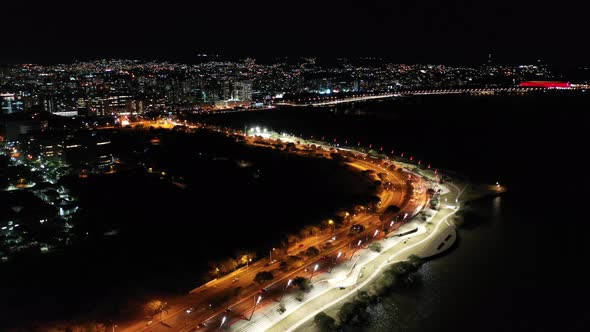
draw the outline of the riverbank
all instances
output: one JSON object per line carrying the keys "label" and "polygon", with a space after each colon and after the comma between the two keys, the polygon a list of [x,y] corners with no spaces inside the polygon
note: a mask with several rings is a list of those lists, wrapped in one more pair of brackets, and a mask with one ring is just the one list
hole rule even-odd
{"label": "riverbank", "polygon": [[[585,242],[585,225],[580,200],[584,198],[578,175],[552,174],[544,161],[549,157],[564,158],[577,164],[589,121],[590,94],[564,94],[556,92],[541,95],[503,96],[432,96],[337,106],[329,108],[306,108],[249,113],[247,117],[239,114],[211,119],[214,123],[235,125],[236,129],[254,125],[297,134],[306,138],[323,136],[367,148],[369,144],[388,153],[395,149],[395,157],[403,152],[437,168],[454,170],[468,176],[471,183],[505,184],[510,190],[498,197],[471,201],[465,208],[465,222],[459,229],[459,239],[452,249],[424,263],[419,272],[420,284],[409,292],[391,294],[370,311],[371,331],[387,332],[405,328],[417,331],[450,330],[454,329],[487,331],[511,329],[546,330],[586,326],[571,301],[585,288],[579,272],[543,271],[547,262],[563,262],[574,267]],[[566,231],[555,237],[555,231],[564,227]],[[565,324],[560,317],[571,317]],[[548,240],[550,245],[538,245]],[[535,301],[541,295],[544,301]]]}
{"label": "riverbank", "polygon": [[[358,267],[365,279],[347,288],[347,293],[343,295],[341,289],[335,288],[308,302],[273,326],[269,331],[310,331],[315,329],[313,318],[319,312],[323,312],[337,319],[339,310],[343,304],[352,300],[358,292],[370,291],[375,278],[379,276],[383,270],[395,263],[406,260],[413,255],[423,258],[435,256],[452,247],[457,237],[452,217],[458,210],[458,206],[444,206],[433,217],[418,225],[427,228],[425,232],[405,236],[403,241],[383,246],[387,249],[374,259]],[[466,184],[449,184],[447,192],[441,196],[454,203],[456,198],[459,203],[466,203],[467,199],[461,197],[465,197],[471,200],[476,199],[484,194],[493,195],[493,191],[484,192],[478,185],[477,191],[464,191]]]}

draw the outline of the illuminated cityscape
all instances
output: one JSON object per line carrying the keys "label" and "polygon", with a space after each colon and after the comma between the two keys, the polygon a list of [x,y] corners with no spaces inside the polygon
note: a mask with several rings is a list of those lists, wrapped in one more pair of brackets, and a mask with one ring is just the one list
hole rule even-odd
{"label": "illuminated cityscape", "polygon": [[243,60],[206,62],[194,65],[176,63],[123,60],[105,60],[50,66],[28,65],[16,65],[3,68],[0,78],[0,86],[3,114],[42,111],[63,116],[97,117],[126,113],[197,111],[236,108],[259,108],[268,107],[287,96],[344,95],[349,94],[391,92],[416,89],[513,87],[524,81],[560,79],[545,66],[531,65],[486,65],[474,67],[463,67],[439,65],[408,65],[387,63],[380,59],[337,59],[336,65],[324,66],[317,64],[316,58],[303,58],[266,64],[257,64],[255,59],[249,58]]}
{"label": "illuminated cityscape", "polygon": [[0,54],[0,332],[185,332],[208,331],[274,332],[423,331],[583,331],[586,325],[582,300],[587,287],[579,264],[584,262],[586,181],[585,154],[590,126],[590,54],[584,45],[588,4],[492,3],[297,2],[289,3],[232,2],[158,3],[107,0],[80,4],[71,2],[7,3],[2,5],[3,40]]}

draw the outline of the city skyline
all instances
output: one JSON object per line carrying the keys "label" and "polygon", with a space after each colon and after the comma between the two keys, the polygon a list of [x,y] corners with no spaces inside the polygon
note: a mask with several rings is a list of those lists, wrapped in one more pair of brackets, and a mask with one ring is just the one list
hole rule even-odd
{"label": "city skyline", "polygon": [[[569,75],[557,72],[546,66],[530,65],[495,65],[491,63],[481,66],[411,65],[393,64],[373,59],[348,59],[342,58],[327,64],[315,58],[301,58],[296,61],[282,61],[269,64],[261,64],[250,58],[239,61],[226,61],[213,57],[207,57],[210,61],[192,65],[178,63],[126,60],[104,60],[45,66],[28,64],[0,67],[0,103],[3,114],[45,112],[68,117],[113,115],[122,113],[169,112],[187,111],[194,112],[240,108],[256,109],[274,107],[275,103],[288,102],[301,98],[347,96],[352,97],[356,94],[393,94],[413,89],[464,88],[512,88],[525,81],[570,79]],[[584,83],[571,77],[573,83]]]}
{"label": "city skyline", "polygon": [[577,330],[586,325],[577,300],[585,289],[582,274],[565,269],[578,266],[584,243],[585,145],[590,126],[590,50],[585,46],[589,4],[546,4],[527,0],[482,2],[454,0],[444,2],[322,1],[273,2],[247,1],[140,2],[135,0],[59,1],[8,2],[1,7],[2,43],[0,50],[0,295],[0,332],[130,332],[263,331],[276,332],[395,331],[401,329],[420,331]]}
{"label": "city skyline", "polygon": [[590,54],[579,41],[583,39],[583,13],[587,11],[588,4],[551,8],[529,2],[515,4],[503,1],[490,4],[474,4],[458,1],[442,5],[431,2],[416,4],[388,4],[372,3],[360,5],[353,2],[301,2],[283,5],[246,2],[182,4],[172,1],[165,4],[151,5],[133,1],[105,2],[80,6],[68,1],[56,3],[27,5],[15,3],[4,4],[5,50],[0,55],[1,63],[57,63],[102,58],[168,59],[194,61],[198,54],[209,53],[243,57],[314,56],[382,56],[399,63],[426,63],[473,64],[486,62],[490,52],[498,63],[534,63],[585,64]]}

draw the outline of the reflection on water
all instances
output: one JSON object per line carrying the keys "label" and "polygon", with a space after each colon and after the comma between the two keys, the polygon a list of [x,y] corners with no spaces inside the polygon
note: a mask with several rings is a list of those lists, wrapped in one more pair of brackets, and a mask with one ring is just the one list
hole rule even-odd
{"label": "reflection on water", "polygon": [[[406,293],[393,293],[371,310],[371,331],[392,331],[407,329],[421,331],[446,330],[455,326],[459,315],[468,315],[477,320],[479,316],[476,312],[482,301],[495,301],[492,289],[479,286],[489,280],[501,277],[497,268],[498,260],[503,258],[501,252],[496,250],[497,240],[502,238],[502,226],[500,197],[473,204],[472,209],[478,211],[467,218],[483,218],[483,221],[466,220],[465,222],[478,225],[467,229],[459,229],[460,243],[451,251],[426,262],[419,271],[422,278],[422,286]],[[478,321],[476,325],[482,324]]]}
{"label": "reflection on water", "polygon": [[[577,195],[551,195],[551,200],[546,200],[547,184],[542,183],[551,172],[541,163],[548,157],[548,147],[559,146],[561,156],[578,156],[584,150],[578,142],[586,142],[590,121],[590,94],[548,94],[541,95],[477,97],[461,96],[432,97],[341,105],[327,109],[302,109],[260,113],[235,113],[213,119],[220,123],[231,123],[240,128],[249,123],[263,124],[278,130],[285,130],[308,137],[312,135],[334,137],[342,140],[383,145],[387,150],[404,151],[441,168],[454,170],[469,176],[472,181],[492,184],[501,179],[510,189],[503,197],[480,201],[469,205],[463,226],[459,229],[459,243],[452,251],[428,262],[420,269],[424,282],[420,288],[401,294],[392,294],[372,309],[371,331],[395,331],[402,327],[414,330],[434,331],[447,330],[547,330],[547,319],[558,321],[556,311],[564,311],[563,301],[554,301],[558,292],[552,270],[545,268],[548,261],[560,261],[567,257],[578,257],[587,239],[576,241],[577,237],[589,234],[578,229],[588,223],[579,222],[573,227],[562,227],[561,222],[572,220],[581,221],[588,218],[567,218],[574,209],[562,209],[570,206]],[[570,193],[579,187],[577,180],[560,183],[566,193]],[[569,281],[560,283],[573,288],[576,284]],[[567,316],[568,325],[578,317]],[[568,267],[555,269],[563,273]],[[560,127],[569,130],[557,132]]]}
{"label": "reflection on water", "polygon": [[494,216],[498,216],[500,212],[501,204],[502,197],[500,196],[493,198],[493,212]]}

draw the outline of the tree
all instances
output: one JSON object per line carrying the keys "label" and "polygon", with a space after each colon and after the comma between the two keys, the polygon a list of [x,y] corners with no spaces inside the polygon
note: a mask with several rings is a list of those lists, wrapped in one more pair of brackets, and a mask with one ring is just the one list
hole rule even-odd
{"label": "tree", "polygon": [[321,230],[318,226],[314,225],[310,225],[306,227],[309,232],[309,234],[310,236],[318,234]]}
{"label": "tree", "polygon": [[320,252],[318,248],[314,246],[310,246],[305,252],[305,255],[310,257],[317,256]]}
{"label": "tree", "polygon": [[239,286],[234,289],[234,295],[235,297],[239,297],[242,293],[243,288],[240,286]]}
{"label": "tree", "polygon": [[387,174],[385,173],[378,173],[377,175],[382,182],[385,182],[387,178]]}
{"label": "tree", "polygon": [[423,261],[424,260],[420,257],[416,255],[410,255],[408,258],[408,262],[413,265],[415,269],[417,269],[422,265]]}
{"label": "tree", "polygon": [[370,169],[366,169],[366,170],[361,171],[361,175],[362,174],[365,176],[370,176],[374,173],[376,172]]}
{"label": "tree", "polygon": [[281,261],[280,266],[279,264],[279,269],[284,272],[286,272],[288,269],[288,263],[285,261]]}
{"label": "tree", "polygon": [[225,274],[229,273],[235,270],[238,266],[238,262],[232,258],[226,258],[220,262],[218,266],[220,271],[220,273]]}
{"label": "tree", "polygon": [[372,303],[375,299],[375,298],[370,295],[369,294],[367,291],[359,291],[355,297],[355,300],[357,300],[363,303],[368,304]]}
{"label": "tree", "polygon": [[304,262],[301,256],[290,255],[292,256],[288,256],[289,263],[292,267],[297,268],[303,266]]}
{"label": "tree", "polygon": [[260,284],[264,283],[264,282],[272,280],[274,277],[272,273],[273,272],[267,271],[260,271],[262,272],[258,272],[253,280]]}
{"label": "tree", "polygon": [[284,313],[286,310],[285,305],[283,301],[282,300],[279,304],[279,308],[277,310],[280,314]]}
{"label": "tree", "polygon": [[398,206],[394,205],[389,205],[385,210],[385,212],[393,214],[398,213],[399,213],[401,209]]}
{"label": "tree", "polygon": [[336,152],[334,152],[330,153],[330,155],[333,160],[337,162],[344,162],[345,160],[345,158],[340,154]]}
{"label": "tree", "polygon": [[389,205],[385,210],[380,216],[379,219],[382,221],[386,220],[388,221],[390,220],[401,211],[400,207],[399,207],[395,205]]}
{"label": "tree", "polygon": [[245,265],[248,263],[253,261],[256,257],[256,253],[254,252],[246,251],[242,251],[237,254],[237,260],[240,266],[241,265]]}
{"label": "tree", "polygon": [[402,275],[405,274],[416,271],[416,269],[414,265],[408,262],[404,261],[400,262],[399,262],[392,265],[391,269],[394,273]]}
{"label": "tree", "polygon": [[160,300],[152,300],[145,305],[145,310],[147,315],[152,316],[162,312],[162,311],[166,312],[167,311],[169,307],[167,302],[164,302]]}
{"label": "tree", "polygon": [[317,234],[320,232],[320,228],[318,226],[312,225],[306,225],[300,232],[301,238],[303,238],[303,239]]}
{"label": "tree", "polygon": [[296,293],[295,298],[297,301],[302,302],[304,299],[304,293],[301,291],[300,291]]}
{"label": "tree", "polygon": [[383,191],[383,186],[381,181],[377,180],[376,179],[373,183],[373,188],[372,188],[374,193],[377,194],[381,194]]}
{"label": "tree", "polygon": [[314,316],[314,322],[316,326],[320,331],[326,331],[324,332],[333,331],[336,329],[335,320],[335,319],[330,316],[326,314],[323,311]]}
{"label": "tree", "polygon": [[366,309],[367,304],[357,300],[352,302],[348,302],[343,305],[339,311],[339,317],[342,322],[346,324],[355,325],[366,322],[368,318],[368,315],[365,309]]}
{"label": "tree", "polygon": [[358,205],[355,205],[353,209],[354,210],[354,214],[358,214],[364,212],[366,207],[361,204]]}
{"label": "tree", "polygon": [[382,247],[381,243],[375,242],[373,242],[369,247],[370,250],[377,252],[381,252],[382,248]]}
{"label": "tree", "polygon": [[310,279],[304,277],[298,276],[293,281],[293,285],[303,291],[309,291],[313,286]]}
{"label": "tree", "polygon": [[352,302],[348,302],[344,304],[343,304],[339,311],[338,316],[341,322],[345,324],[349,324],[353,320],[356,315],[356,309]]}
{"label": "tree", "polygon": [[371,212],[375,212],[381,202],[381,200],[378,196],[374,195],[367,197],[367,210]]}
{"label": "tree", "polygon": [[299,241],[300,239],[299,237],[295,235],[289,234],[287,237],[287,241],[289,244],[293,244]]}
{"label": "tree", "polygon": [[290,142],[286,144],[285,150],[287,151],[296,150],[296,147],[294,143]]}

